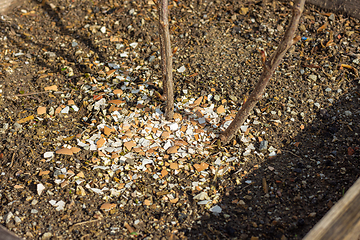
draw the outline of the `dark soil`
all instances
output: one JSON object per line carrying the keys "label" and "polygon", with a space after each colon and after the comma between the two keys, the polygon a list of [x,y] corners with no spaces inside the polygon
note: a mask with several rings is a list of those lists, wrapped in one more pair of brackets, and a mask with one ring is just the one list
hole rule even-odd
{"label": "dark soil", "polygon": [[[124,75],[132,79],[130,86],[148,83],[148,88],[161,93],[157,10],[151,1],[82,0],[54,0],[44,1],[28,0],[0,20],[0,102],[0,174],[0,223],[18,235],[26,239],[302,239],[309,231],[344,194],[360,176],[359,105],[360,23],[355,19],[307,4],[297,33],[303,38],[289,50],[273,77],[266,93],[249,118],[249,130],[245,133],[255,148],[248,157],[243,155],[246,145],[239,134],[231,145],[225,146],[212,146],[209,155],[194,154],[186,160],[190,170],[181,170],[167,179],[154,180],[153,174],[169,168],[159,163],[151,169],[152,173],[132,181],[133,176],[140,173],[128,169],[112,172],[93,168],[100,153],[96,151],[83,150],[71,156],[57,154],[51,159],[44,158],[44,152],[56,151],[66,144],[74,146],[85,136],[92,136],[99,124],[110,119],[106,112],[88,107],[101,98],[114,99],[114,94],[108,94],[107,89],[116,89],[126,85],[124,80],[118,81],[108,72],[114,68],[108,63],[117,63]],[[174,60],[175,103],[212,94],[215,107],[224,105],[228,113],[235,113],[254,87],[262,71],[260,50],[264,49],[269,56],[281,41],[291,14],[290,2],[266,1],[200,1],[170,1],[171,29]],[[118,196],[102,195],[86,189],[86,195],[80,195],[78,185],[101,189],[112,184],[127,184],[134,183]],[[201,192],[193,183],[204,180],[201,189],[206,189],[212,203],[200,205],[192,198]],[[137,107],[138,96],[129,94],[121,111],[132,111]],[[220,176],[215,175],[216,161],[225,161],[233,156],[238,160],[220,166],[229,171]],[[201,175],[191,166],[205,162],[209,164],[208,175]],[[264,139],[274,150],[275,156],[269,157],[269,151],[260,152],[259,146]],[[50,204],[51,200],[66,202],[65,209],[58,211]],[[162,101],[156,95],[144,103],[162,107]],[[67,113],[58,113],[68,105],[76,105],[80,110]],[[75,183],[83,177],[68,178],[70,169],[74,174],[84,173],[85,183]],[[117,206],[109,211],[100,208],[107,201]],[[42,116],[37,112],[39,107],[46,107],[48,113]],[[216,214],[210,209],[216,205],[222,208],[221,213]],[[45,92],[45,87],[57,85],[57,90]],[[37,188],[40,183],[46,188],[39,196]],[[171,193],[177,201],[163,200]],[[176,70],[183,66],[187,69],[182,74]],[[136,49],[129,44],[138,42]],[[120,55],[129,51],[128,58]],[[144,204],[149,199],[153,204]]]}

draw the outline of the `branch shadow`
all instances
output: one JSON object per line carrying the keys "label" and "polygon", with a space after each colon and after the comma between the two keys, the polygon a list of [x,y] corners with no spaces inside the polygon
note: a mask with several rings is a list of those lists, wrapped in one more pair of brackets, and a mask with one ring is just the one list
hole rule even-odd
{"label": "branch shadow", "polygon": [[229,174],[228,179],[219,179],[215,185],[222,186],[222,197],[218,204],[223,211],[219,214],[212,214],[208,209],[202,208],[202,217],[195,222],[190,231],[184,229],[185,235],[192,239],[249,239],[253,237],[257,239],[302,239],[311,229],[345,193],[360,176],[360,141],[358,136],[360,120],[359,111],[359,84],[357,79],[349,82],[349,91],[344,94],[330,107],[312,110],[317,116],[294,138],[284,138],[287,143],[280,149],[281,154],[272,158],[267,157],[260,163],[245,163],[242,172]]}
{"label": "branch shadow", "polygon": [[[68,46],[62,49],[55,44],[53,44],[54,39],[49,36],[47,43],[43,41],[37,41],[36,37],[36,27],[42,27],[35,25],[35,29],[33,29],[34,35],[32,36],[24,30],[17,16],[6,20],[2,19],[0,21],[0,26],[3,30],[8,40],[21,49],[27,50],[29,45],[36,47],[36,50],[46,49],[48,53],[55,53],[56,57],[64,59],[68,62],[73,63],[76,73],[84,73],[84,66],[79,63],[75,56],[74,52],[78,49],[73,46]],[[48,21],[60,35],[65,38],[71,38],[80,45],[88,50],[93,51],[95,54],[92,60],[106,61],[107,57],[102,49],[92,41],[90,37],[86,36],[86,31],[81,31],[75,28],[72,29],[66,22],[65,18],[69,11],[60,9],[59,7],[54,7],[48,1],[44,1],[41,3],[35,0],[30,1],[36,10],[41,9],[41,12],[37,11],[33,13],[25,13],[36,17],[36,15],[44,13],[48,17]],[[37,54],[36,58],[37,64],[54,72],[62,71],[56,65],[49,61],[49,57],[45,57]],[[97,14],[102,14],[97,6],[93,6],[93,10],[95,19]],[[16,9],[20,11],[21,4]],[[18,17],[21,18],[22,14]]]}

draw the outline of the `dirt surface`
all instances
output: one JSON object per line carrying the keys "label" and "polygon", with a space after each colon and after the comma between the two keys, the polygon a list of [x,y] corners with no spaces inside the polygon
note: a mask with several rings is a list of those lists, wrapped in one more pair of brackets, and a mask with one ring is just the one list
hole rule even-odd
{"label": "dirt surface", "polygon": [[262,70],[260,49],[272,54],[283,35],[291,13],[291,4],[274,1],[170,1],[172,45],[174,54],[174,70],[176,117],[173,122],[166,122],[161,115],[162,110],[157,12],[152,1],[107,1],[51,0],[42,2],[28,0],[0,20],[0,90],[0,132],[2,139],[0,146],[0,223],[18,235],[26,239],[301,239],[344,194],[360,175],[359,163],[359,99],[360,23],[355,19],[307,4],[297,33],[303,38],[292,47],[273,77],[267,91],[234,141],[229,146],[211,145],[212,141],[227,125],[255,85]]}

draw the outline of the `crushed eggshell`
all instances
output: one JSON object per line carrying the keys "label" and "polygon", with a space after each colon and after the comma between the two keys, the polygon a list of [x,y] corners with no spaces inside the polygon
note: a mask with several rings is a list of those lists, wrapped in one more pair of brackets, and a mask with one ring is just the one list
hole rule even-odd
{"label": "crushed eggshell", "polygon": [[117,95],[122,95],[123,93],[124,92],[120,89],[117,89],[113,90],[113,93]]}
{"label": "crushed eggshell", "polygon": [[217,215],[221,213],[222,212],[222,208],[220,206],[216,205],[214,206],[209,209],[211,213],[212,212],[214,215]]}
{"label": "crushed eggshell", "polygon": [[105,203],[101,205],[100,209],[103,210],[108,211],[116,207],[118,205],[116,204],[109,203]]}
{"label": "crushed eggshell", "polygon": [[161,177],[165,177],[168,173],[169,172],[165,169],[164,168],[161,172]]}
{"label": "crushed eggshell", "polygon": [[106,136],[110,135],[111,132],[115,131],[114,128],[109,128],[108,126],[104,126],[104,131],[105,135],[108,135]]}
{"label": "crushed eggshell", "polygon": [[38,175],[38,176],[47,175],[51,172],[48,170],[46,171],[40,170],[39,174]]}
{"label": "crushed eggshell", "polygon": [[57,149],[56,154],[71,155],[72,156],[73,155],[73,151],[71,149],[65,148],[63,148],[58,150]]}
{"label": "crushed eggshell", "polygon": [[169,165],[170,169],[176,170],[180,168],[179,167],[177,163],[175,162],[170,163],[170,167]]}
{"label": "crushed eggshell", "polygon": [[46,107],[38,107],[37,110],[37,114],[39,115],[46,114]]}
{"label": "crushed eggshell", "polygon": [[143,203],[145,206],[150,206],[152,204],[150,200],[149,199],[145,199]]}
{"label": "crushed eggshell", "polygon": [[37,192],[39,196],[40,196],[43,191],[45,188],[46,187],[42,184],[40,183],[38,184],[37,185]]}
{"label": "crushed eggshell", "polygon": [[58,89],[56,85],[51,85],[53,86],[48,86],[43,89],[46,91],[57,91]]}
{"label": "crushed eggshell", "polygon": [[70,149],[73,153],[77,153],[81,151],[81,149],[77,147],[73,147]]}
{"label": "crushed eggshell", "polygon": [[45,152],[43,156],[45,157],[43,158],[50,158],[54,156],[54,152]]}
{"label": "crushed eggshell", "polygon": [[202,164],[195,164],[193,165],[198,172],[200,172],[208,168],[209,164],[208,164],[204,162],[200,163]]}
{"label": "crushed eggshell", "polygon": [[81,170],[76,176],[81,178],[85,178],[85,176],[83,172]]}
{"label": "crushed eggshell", "polygon": [[124,143],[124,147],[125,146],[127,150],[131,151],[132,148],[136,146],[137,145],[133,142],[132,141]]}
{"label": "crushed eggshell", "polygon": [[168,148],[167,153],[170,154],[177,153],[177,151],[179,147],[180,146],[175,146]]}
{"label": "crushed eggshell", "polygon": [[220,105],[216,110],[216,111],[218,114],[222,114],[225,113],[225,109],[223,105]]}
{"label": "crushed eggshell", "polygon": [[196,101],[195,100],[193,105],[196,106],[200,105],[202,100],[203,100],[203,96],[199,97]]}
{"label": "crushed eggshell", "polygon": [[106,140],[104,138],[100,138],[96,143],[97,144],[97,148],[100,148],[105,144]]}

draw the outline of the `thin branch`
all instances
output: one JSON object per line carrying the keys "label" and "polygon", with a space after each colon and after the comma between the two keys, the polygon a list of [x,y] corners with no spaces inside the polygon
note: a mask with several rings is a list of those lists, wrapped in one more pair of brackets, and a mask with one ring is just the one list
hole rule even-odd
{"label": "thin branch", "polygon": [[259,100],[261,100],[264,93],[265,89],[275,70],[284,56],[287,51],[298,38],[293,38],[296,30],[302,13],[304,8],[305,0],[294,0],[293,14],[289,26],[285,33],[284,37],[282,41],[273,55],[269,59],[265,61],[263,71],[261,75],[258,83],[253,91],[247,100],[243,105],[230,125],[224,132],[220,134],[219,138],[222,144],[226,144],[230,142],[230,141],[238,131],[249,115],[251,111]]}
{"label": "thin branch", "polygon": [[28,96],[41,94],[51,92],[49,91],[45,91],[41,92],[35,92],[20,94],[13,95],[9,96],[4,96],[7,98],[15,97]]}
{"label": "thin branch", "polygon": [[165,112],[165,118],[168,120],[172,120],[174,113],[174,96],[173,91],[172,68],[172,55],[171,48],[169,27],[168,12],[169,12],[168,7],[168,0],[160,0],[159,15],[159,26],[161,54],[162,75],[163,81],[164,96],[166,101]]}
{"label": "thin branch", "polygon": [[77,223],[71,226],[73,227],[86,224],[96,222],[101,220],[99,219],[92,219],[94,220],[90,220],[82,222]]}

